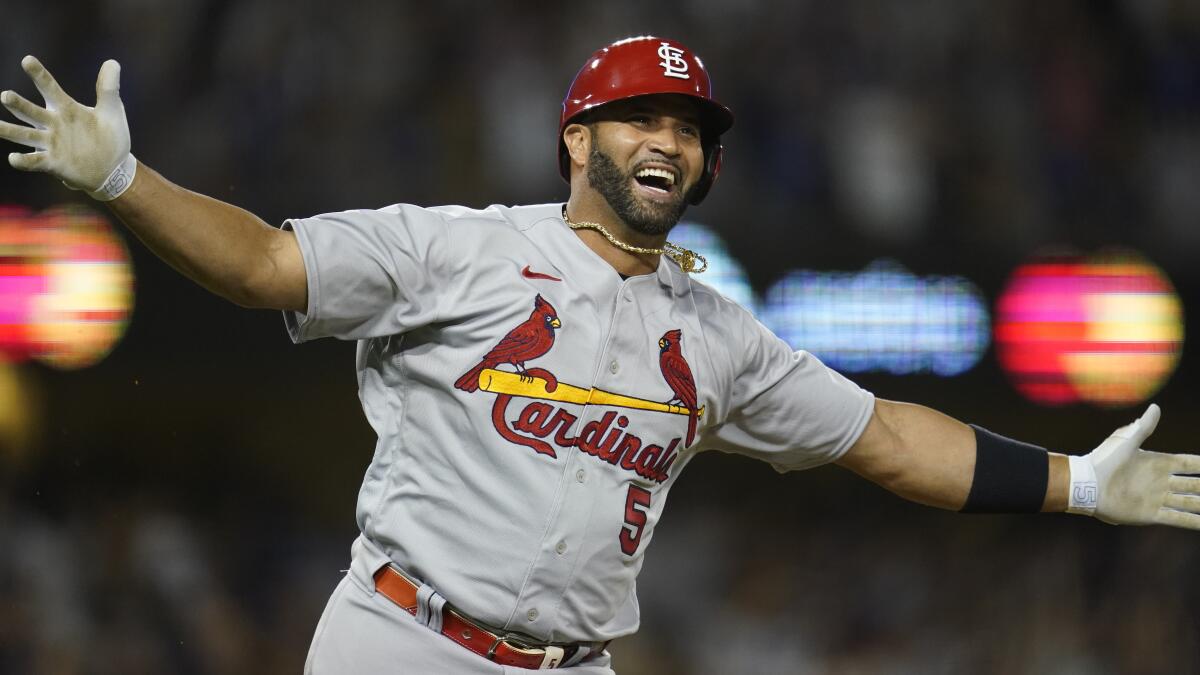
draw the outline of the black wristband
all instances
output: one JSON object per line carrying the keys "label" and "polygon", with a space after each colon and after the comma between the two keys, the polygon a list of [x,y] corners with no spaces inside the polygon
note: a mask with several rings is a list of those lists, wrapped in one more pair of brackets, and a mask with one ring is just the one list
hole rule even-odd
{"label": "black wristband", "polygon": [[1049,462],[1047,449],[1004,437],[972,424],[976,439],[976,457],[972,487],[962,513],[1035,513],[1040,511],[1044,503],[1048,482]]}

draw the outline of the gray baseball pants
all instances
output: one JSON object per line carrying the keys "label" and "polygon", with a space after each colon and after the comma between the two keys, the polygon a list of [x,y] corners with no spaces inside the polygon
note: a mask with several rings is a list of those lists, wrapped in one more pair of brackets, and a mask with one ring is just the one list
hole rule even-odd
{"label": "gray baseball pants", "polygon": [[[418,623],[413,616],[373,589],[374,581],[361,565],[353,564],[351,569],[336,587],[318,623],[305,665],[304,675],[340,675],[408,673],[419,675],[521,675],[535,671],[504,666],[491,662]],[[606,653],[586,663],[549,672],[560,672],[566,675],[615,675],[610,666],[610,656]]]}

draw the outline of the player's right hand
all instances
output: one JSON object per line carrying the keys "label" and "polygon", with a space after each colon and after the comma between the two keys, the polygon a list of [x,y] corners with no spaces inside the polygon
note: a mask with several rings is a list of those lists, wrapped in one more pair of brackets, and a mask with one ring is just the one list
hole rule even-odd
{"label": "player's right hand", "polygon": [[18,170],[46,172],[62,180],[68,187],[87,191],[92,197],[104,201],[115,199],[131,184],[136,170],[136,161],[130,153],[130,135],[125,113],[119,94],[120,65],[114,60],[107,60],[100,69],[96,85],[96,107],[87,107],[68,96],[36,57],[26,55],[21,64],[44,99],[45,107],[40,107],[11,90],[0,93],[0,104],[27,126],[0,121],[0,138],[32,148],[33,152],[8,154],[9,163]]}

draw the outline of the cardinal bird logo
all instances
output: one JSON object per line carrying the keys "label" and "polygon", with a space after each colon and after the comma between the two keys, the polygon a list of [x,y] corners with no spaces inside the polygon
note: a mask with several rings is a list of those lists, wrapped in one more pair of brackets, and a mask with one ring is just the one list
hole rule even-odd
{"label": "cardinal bird logo", "polygon": [[685,447],[690,447],[694,440],[698,418],[696,385],[690,368],[681,351],[682,330],[674,329],[666,332],[659,341],[660,353],[659,362],[661,373],[675,395],[667,404],[677,404],[690,410]]}
{"label": "cardinal bird logo", "polygon": [[539,294],[535,297],[533,310],[528,319],[513,329],[493,348],[484,356],[479,364],[466,373],[455,382],[455,387],[463,391],[474,392],[479,389],[479,376],[486,369],[495,368],[498,364],[507,363],[513,365],[523,380],[531,379],[525,367],[525,362],[542,356],[548,352],[554,344],[555,330],[562,326],[554,307]]}

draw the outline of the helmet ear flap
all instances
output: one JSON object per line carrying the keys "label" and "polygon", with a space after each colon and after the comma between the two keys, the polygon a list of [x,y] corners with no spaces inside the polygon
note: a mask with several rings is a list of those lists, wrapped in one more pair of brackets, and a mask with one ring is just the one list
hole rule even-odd
{"label": "helmet ear flap", "polygon": [[704,168],[698,183],[690,192],[688,202],[693,205],[698,205],[706,196],[716,179],[720,171],[723,155],[723,147],[717,139],[705,148],[705,159]]}

